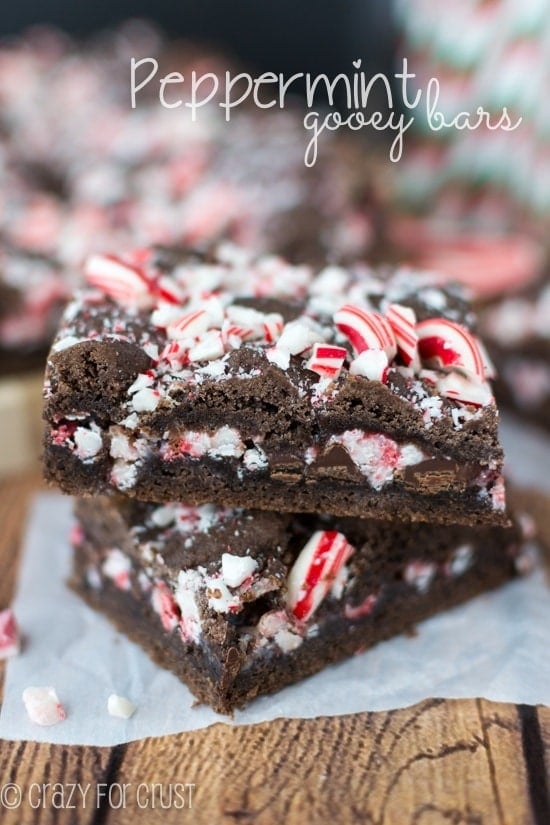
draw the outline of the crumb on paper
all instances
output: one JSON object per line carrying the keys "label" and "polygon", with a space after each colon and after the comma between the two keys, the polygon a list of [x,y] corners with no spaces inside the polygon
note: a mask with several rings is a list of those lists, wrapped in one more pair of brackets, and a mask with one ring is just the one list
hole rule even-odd
{"label": "crumb on paper", "polygon": [[21,646],[19,629],[13,612],[10,607],[0,611],[0,659],[4,659],[18,654]]}
{"label": "crumb on paper", "polygon": [[50,686],[46,687],[41,686],[39,687],[28,687],[23,691],[22,698],[28,715],[31,721],[40,726],[50,726],[58,723],[66,718],[66,714],[54,688]]}
{"label": "crumb on paper", "polygon": [[124,697],[115,694],[111,694],[108,699],[107,706],[108,712],[111,716],[124,719],[128,719],[135,713],[136,707],[131,701]]}

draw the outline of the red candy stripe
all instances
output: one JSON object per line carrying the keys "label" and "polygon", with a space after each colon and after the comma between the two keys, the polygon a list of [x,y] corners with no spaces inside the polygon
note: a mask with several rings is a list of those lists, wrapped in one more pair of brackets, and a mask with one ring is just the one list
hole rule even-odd
{"label": "red candy stripe", "polygon": [[459,373],[449,373],[438,381],[438,389],[441,395],[445,397],[459,402],[477,407],[485,406],[493,402],[493,397],[490,388],[488,384],[470,380]]}
{"label": "red candy stripe", "polygon": [[398,352],[406,366],[411,366],[414,370],[420,367],[418,349],[418,335],[416,331],[416,317],[414,312],[411,308],[403,306],[399,304],[390,304],[387,311],[387,319],[394,333],[397,343]]}
{"label": "red candy stripe", "polygon": [[160,617],[164,629],[169,632],[175,628],[179,623],[181,619],[181,612],[165,582],[161,581],[157,581],[152,592],[152,602],[153,608]]}
{"label": "red candy stripe", "polygon": [[152,283],[141,268],[113,255],[91,255],[85,263],[84,273],[88,283],[102,290],[106,295],[123,304],[142,304],[152,298]]}
{"label": "red candy stripe", "polygon": [[167,330],[168,337],[173,339],[194,338],[198,337],[208,329],[210,324],[210,319],[208,313],[203,308],[186,314],[176,321],[168,325]]}
{"label": "red candy stripe", "polygon": [[263,339],[268,343],[274,343],[279,336],[283,328],[283,321],[277,321],[269,320],[263,323]]}
{"label": "red candy stripe", "polygon": [[348,353],[345,348],[318,343],[314,345],[312,355],[305,365],[307,369],[314,371],[321,376],[334,378],[338,376],[340,372]]}
{"label": "red candy stripe", "polygon": [[168,303],[178,305],[183,304],[185,300],[185,296],[178,284],[170,277],[166,275],[162,275],[157,281],[155,285],[155,292],[158,298]]}
{"label": "red candy stripe", "polygon": [[470,332],[460,325],[443,318],[433,318],[421,322],[416,325],[419,341],[419,350],[421,358],[428,366],[445,367],[460,367],[483,382],[485,376],[485,366],[481,352],[474,337]]}
{"label": "red candy stripe", "polygon": [[175,369],[180,369],[189,363],[189,347],[176,340],[168,343],[161,352],[159,358],[162,361],[166,361]]}
{"label": "red candy stripe", "polygon": [[338,572],[351,556],[355,549],[340,532],[333,531],[316,531],[301,551],[290,572],[287,584],[287,605],[298,620],[305,621],[313,614],[331,588]]}
{"label": "red candy stripe", "polygon": [[395,336],[387,319],[378,313],[368,311],[356,305],[346,304],[337,311],[334,316],[334,321],[337,327],[349,340],[357,354],[369,349],[385,350],[389,360],[394,357],[397,351]]}

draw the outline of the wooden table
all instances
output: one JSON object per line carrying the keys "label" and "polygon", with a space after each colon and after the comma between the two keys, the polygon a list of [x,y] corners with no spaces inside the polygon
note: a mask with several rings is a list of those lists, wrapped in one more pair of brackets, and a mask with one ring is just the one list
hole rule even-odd
{"label": "wooden table", "polygon": [[[0,743],[0,785],[18,783],[22,800],[18,808],[0,810],[1,825],[41,823],[205,823],[209,825],[220,823],[329,823],[485,825],[492,823],[550,825],[550,709],[473,700],[448,701],[431,699],[404,710],[308,720],[282,720],[253,726],[231,727],[221,723],[201,731],[145,740],[111,748],[53,746],[29,742]],[[0,607],[9,604],[15,580],[21,533],[29,498],[39,485],[38,477],[24,477],[0,484]],[[75,783],[90,784],[84,807]],[[13,803],[19,791],[8,788],[6,800]],[[125,808],[117,808],[124,795]]]}

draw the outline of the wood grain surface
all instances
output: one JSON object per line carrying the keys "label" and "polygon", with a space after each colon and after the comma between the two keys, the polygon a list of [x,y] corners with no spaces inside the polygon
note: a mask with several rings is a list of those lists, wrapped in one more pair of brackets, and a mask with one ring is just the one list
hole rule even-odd
{"label": "wood grain surface", "polygon": [[[253,726],[231,727],[222,723],[201,731],[144,740],[112,748],[50,746],[31,742],[0,742],[0,824],[29,825],[36,823],[111,823],[193,823],[209,825],[220,823],[367,823],[371,825],[490,825],[550,824],[550,709],[473,700],[446,701],[432,698],[408,709],[310,720],[282,720]],[[9,480],[0,485],[0,608],[9,604],[15,580],[20,540],[29,498],[39,485],[37,476]]]}

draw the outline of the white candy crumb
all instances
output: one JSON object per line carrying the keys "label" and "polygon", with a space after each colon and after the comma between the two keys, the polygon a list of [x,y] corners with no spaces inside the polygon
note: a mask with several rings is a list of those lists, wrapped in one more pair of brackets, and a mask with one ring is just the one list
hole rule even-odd
{"label": "white candy crumb", "polygon": [[108,712],[111,716],[123,719],[128,719],[135,713],[136,707],[131,701],[124,697],[112,693],[108,698],[107,705]]}
{"label": "white candy crumb", "polygon": [[77,427],[74,434],[74,440],[76,447],[75,451],[77,456],[82,459],[92,458],[98,454],[102,448],[103,444],[101,435],[97,432],[83,427]]}
{"label": "white candy crumb", "polygon": [[238,587],[248,578],[254,573],[258,566],[257,561],[249,556],[242,557],[227,553],[222,554],[222,577],[227,586],[232,587]]}

